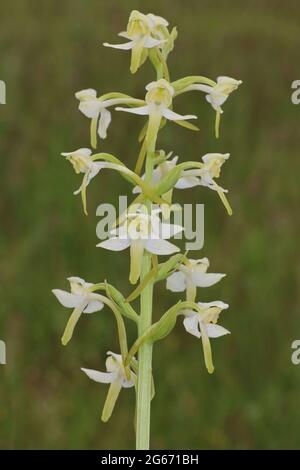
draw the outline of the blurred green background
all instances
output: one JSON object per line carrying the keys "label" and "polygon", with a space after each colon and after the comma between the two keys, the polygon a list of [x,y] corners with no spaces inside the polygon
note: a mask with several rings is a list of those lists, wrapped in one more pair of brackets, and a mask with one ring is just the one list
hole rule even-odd
{"label": "blurred green background", "polygon": [[[154,363],[156,395],[152,408],[152,448],[202,448],[300,448],[300,368],[291,364],[291,342],[300,337],[299,272],[299,139],[300,107],[291,104],[291,82],[300,78],[299,64],[300,16],[297,0],[200,1],[34,0],[2,0],[0,8],[1,79],[7,83],[7,105],[0,107],[1,194],[0,275],[0,337],[7,343],[7,365],[0,367],[0,448],[101,449],[134,448],[134,395],[130,389],[123,392],[110,422],[105,425],[99,419],[107,388],[88,380],[80,371],[81,366],[103,370],[106,350],[118,351],[114,320],[108,311],[82,318],[71,343],[64,349],[60,344],[60,338],[70,312],[58,304],[50,290],[55,287],[67,289],[67,276],[76,275],[94,283],[106,278],[126,294],[131,291],[128,281],[128,253],[120,255],[96,249],[96,206],[102,202],[117,202],[117,194],[129,192],[128,186],[116,173],[105,173],[94,180],[88,190],[89,218],[83,215],[80,199],[71,195],[81,180],[59,154],[89,145],[89,121],[78,110],[74,92],[91,86],[101,94],[108,91],[122,91],[138,97],[144,96],[144,85],[155,78],[149,62],[134,77],[129,74],[129,53],[101,47],[103,41],[118,42],[117,33],[125,28],[130,10],[137,9],[162,15],[179,28],[179,36],[169,61],[172,79],[195,73],[208,76],[229,75],[244,81],[225,105],[220,141],[215,141],[213,133],[214,114],[201,93],[188,94],[177,99],[176,112],[198,114],[201,132],[194,133],[171,124],[160,134],[160,147],[177,153],[184,160],[198,159],[207,152],[230,152],[232,156],[223,168],[220,184],[229,189],[234,216],[228,217],[216,194],[203,188],[174,194],[183,202],[205,202],[205,247],[193,257],[209,256],[212,272],[224,272],[228,275],[219,285],[201,291],[201,300],[222,299],[230,304],[230,310],[222,314],[221,323],[233,333],[212,343],[216,373],[209,377],[204,367],[200,341],[185,333],[180,320],[170,336],[155,346]],[[109,135],[100,148],[114,154],[133,168],[138,150],[136,138],[142,123],[141,117],[115,113]],[[179,295],[166,291],[164,283],[158,286],[155,297],[155,319],[179,299]],[[135,331],[129,324],[129,340],[133,342]]]}

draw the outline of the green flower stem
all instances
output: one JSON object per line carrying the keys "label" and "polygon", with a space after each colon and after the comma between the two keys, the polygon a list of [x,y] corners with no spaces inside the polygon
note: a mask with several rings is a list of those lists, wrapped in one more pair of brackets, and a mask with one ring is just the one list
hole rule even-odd
{"label": "green flower stem", "polygon": [[[152,343],[145,342],[140,348],[138,352],[138,372],[136,414],[136,450],[148,450],[150,445],[150,429],[151,401],[153,394],[152,363]],[[141,284],[146,284],[146,287],[141,291],[140,298],[140,306],[141,308],[139,321],[138,332],[140,337],[151,327],[152,323],[153,282],[152,278],[148,283],[152,268],[151,257],[149,253],[144,252],[142,264],[141,279]],[[149,116],[147,132],[145,138],[145,144],[147,147],[145,170],[145,185],[151,185],[154,166],[155,146],[159,127],[152,123]],[[155,60],[152,56],[152,62],[156,70],[157,80],[163,77],[163,68],[160,62]],[[146,199],[144,203],[147,207],[149,214],[151,211],[151,200]],[[140,169],[142,157],[140,156],[138,170]],[[149,132],[150,125],[153,132]]]}
{"label": "green flower stem", "polygon": [[128,352],[127,339],[126,331],[123,319],[121,314],[119,310],[113,301],[112,301],[106,297],[101,295],[102,294],[97,294],[98,298],[98,300],[102,302],[110,308],[114,315],[116,320],[118,332],[120,348],[123,361],[124,363],[126,358]]}
{"label": "green flower stem", "polygon": [[[150,412],[152,388],[152,344],[146,343],[140,347],[138,354],[139,365],[138,370],[137,398],[136,413],[136,450],[148,450],[150,442]],[[152,322],[153,283],[151,280],[141,293],[140,300],[140,304],[141,308],[138,332],[140,336],[144,334],[147,329],[151,326]],[[149,253],[144,253],[142,263],[141,280],[142,284],[149,274],[152,268],[151,261],[151,257]],[[147,152],[145,182],[151,184],[153,169],[153,153],[154,149]],[[149,212],[151,211],[151,201],[146,199],[145,204]]]}

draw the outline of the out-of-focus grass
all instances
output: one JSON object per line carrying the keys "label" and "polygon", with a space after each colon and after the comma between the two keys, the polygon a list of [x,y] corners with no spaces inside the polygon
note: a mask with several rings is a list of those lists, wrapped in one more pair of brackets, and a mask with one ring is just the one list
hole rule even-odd
{"label": "out-of-focus grass", "polygon": [[[222,184],[229,189],[235,216],[229,218],[214,193],[204,190],[191,190],[180,196],[183,202],[205,202],[205,248],[195,256],[209,256],[212,271],[229,273],[221,284],[201,292],[203,300],[222,299],[230,303],[231,309],[223,315],[221,323],[232,331],[232,335],[213,342],[216,373],[209,377],[204,368],[200,342],[185,333],[179,321],[172,335],[155,347],[154,368],[156,394],[152,410],[152,446],[158,448],[299,448],[299,405],[300,369],[290,363],[291,342],[300,335],[298,224],[299,178],[299,128],[300,108],[290,103],[290,83],[299,77],[299,10],[297,0],[278,1],[164,1],[34,0],[10,2],[3,0],[0,8],[1,78],[7,82],[7,105],[0,108],[1,199],[0,270],[0,338],[7,342],[7,364],[0,369],[0,448],[125,448],[134,446],[133,420],[134,408],[133,392],[123,392],[110,423],[104,426],[99,420],[106,389],[87,380],[80,371],[80,365],[102,369],[107,349],[117,350],[115,323],[107,311],[82,319],[70,345],[63,350],[59,339],[69,314],[58,304],[49,290],[54,287],[67,287],[65,277],[78,275],[95,282],[106,277],[127,294],[128,257],[95,249],[95,208],[101,202],[117,201],[116,192],[125,193],[127,186],[115,173],[95,179],[89,188],[89,218],[83,216],[80,201],[71,194],[80,182],[59,153],[89,145],[88,120],[78,112],[74,92],[91,86],[102,92],[117,90],[143,97],[145,84],[154,78],[149,63],[136,75],[130,77],[128,53],[101,48],[101,41],[117,41],[116,33],[124,28],[130,10],[136,8],[160,14],[179,27],[179,37],[170,59],[172,78],[201,73],[213,77],[224,74],[242,79],[245,84],[226,102],[220,142],[215,142],[213,134],[213,113],[199,94],[181,97],[176,106],[178,112],[199,113],[201,131],[195,134],[171,125],[161,133],[160,146],[177,152],[183,160],[198,159],[205,153],[213,151],[230,152],[232,156],[222,173]],[[101,148],[113,153],[133,168],[138,148],[136,138],[142,119],[115,112],[108,138]],[[162,284],[155,298],[155,318],[180,297],[165,290]],[[129,329],[130,342],[134,331]]]}

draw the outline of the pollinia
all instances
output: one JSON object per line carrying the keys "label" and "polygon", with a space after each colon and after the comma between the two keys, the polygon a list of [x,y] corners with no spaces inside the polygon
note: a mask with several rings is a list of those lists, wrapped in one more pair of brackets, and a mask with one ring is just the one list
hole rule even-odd
{"label": "pollinia", "polygon": [[[187,253],[180,253],[178,247],[168,240],[185,229],[181,225],[170,224],[170,215],[174,208],[172,202],[174,190],[202,186],[214,191],[219,197],[228,213],[233,214],[226,196],[227,191],[217,183],[222,165],[229,159],[229,154],[210,153],[203,156],[201,161],[178,162],[178,157],[157,148],[158,132],[170,122],[192,131],[199,130],[191,121],[198,118],[193,115],[182,115],[177,113],[176,97],[187,92],[201,91],[215,112],[215,134],[218,139],[223,104],[231,94],[242,82],[225,76],[218,77],[216,81],[202,76],[189,76],[171,81],[167,64],[168,55],[173,49],[177,33],[176,27],[169,31],[169,23],[162,17],[133,11],[130,15],[126,31],[118,34],[126,40],[121,44],[103,44],[107,47],[131,51],[130,71],[135,74],[148,58],[153,65],[156,75],[155,80],[146,85],[145,98],[135,98],[123,93],[106,93],[99,96],[95,89],[86,89],[76,93],[80,111],[90,120],[91,149],[83,148],[62,154],[72,165],[76,173],[82,173],[83,177],[80,187],[74,194],[81,194],[84,213],[87,214],[87,188],[92,179],[105,169],[115,170],[132,185],[133,198],[126,212],[116,220],[108,239],[98,244],[99,248],[115,251],[130,250],[130,269],[129,280],[135,287],[127,297],[108,282],[90,283],[79,277],[69,277],[70,292],[54,288],[53,293],[63,306],[72,310],[62,337],[62,344],[66,345],[71,339],[75,328],[82,314],[95,313],[108,308],[115,317],[120,351],[107,353],[106,372],[83,368],[83,372],[92,380],[108,385],[108,391],[102,414],[102,421],[108,422],[122,388],[133,388],[136,398],[135,425],[136,449],[148,449],[150,432],[150,405],[154,395],[154,381],[152,375],[152,350],[154,343],[170,334],[180,316],[186,331],[201,340],[206,368],[210,374],[214,370],[210,340],[230,332],[218,324],[219,314],[229,306],[221,301],[197,302],[197,289],[211,286],[221,280],[224,274],[208,272],[209,262],[208,258],[190,259]],[[97,140],[106,138],[112,115],[111,110],[144,116],[146,120],[139,133],[140,150],[134,169],[130,169],[114,155],[97,151]],[[156,282],[166,281],[166,288],[173,292],[184,292],[184,298],[166,311],[156,322],[152,322],[153,291]],[[126,329],[126,321],[135,322],[137,330],[136,341],[128,347]],[[140,312],[134,309],[131,302],[140,297]],[[171,255],[169,259],[162,261],[158,257]]]}

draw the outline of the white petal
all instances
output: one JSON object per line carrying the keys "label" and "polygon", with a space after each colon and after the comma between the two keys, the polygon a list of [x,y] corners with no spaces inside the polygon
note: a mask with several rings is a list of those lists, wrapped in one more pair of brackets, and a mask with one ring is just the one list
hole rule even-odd
{"label": "white petal", "polygon": [[162,26],[167,27],[169,24],[167,20],[160,16],[152,14],[153,13],[148,13],[146,16],[150,25],[151,28],[155,28],[158,26]]}
{"label": "white petal", "polygon": [[149,110],[148,105],[146,106],[144,106],[132,108],[116,107],[115,109],[118,111],[122,111],[135,114],[142,115],[149,115]]}
{"label": "white petal", "polygon": [[183,321],[184,327],[188,333],[189,333],[199,338],[201,337],[201,334],[199,330],[199,321],[197,315],[192,315],[194,316],[189,316],[185,317]]}
{"label": "white petal", "polygon": [[131,243],[130,239],[123,239],[116,237],[112,237],[96,245],[98,247],[104,248],[113,251],[121,251],[129,247]]}
{"label": "white petal", "polygon": [[91,149],[87,148],[80,148],[75,151],[71,152],[64,152],[60,154],[63,156],[72,156],[76,155],[80,156],[89,157],[92,153]]}
{"label": "white petal", "polygon": [[109,373],[102,372],[90,369],[82,368],[81,369],[88,377],[96,382],[103,383],[111,383],[115,380],[117,375],[115,372]]}
{"label": "white petal", "polygon": [[235,86],[238,86],[243,83],[242,82],[241,80],[237,80],[230,77],[224,76],[219,76],[217,79],[217,83],[219,84],[223,84]]}
{"label": "white petal", "polygon": [[132,49],[134,45],[134,41],[129,41],[129,42],[121,44],[116,44],[104,43],[102,44],[106,47],[116,48],[114,49],[128,50]]}
{"label": "white petal", "polygon": [[172,291],[173,292],[181,292],[185,290],[186,288],[186,279],[184,274],[180,271],[171,274],[167,279],[166,287],[167,289]]}
{"label": "white petal", "polygon": [[100,138],[105,139],[107,136],[107,130],[111,122],[111,113],[105,108],[101,110],[98,128],[98,133],[100,137]]}
{"label": "white petal", "polygon": [[220,281],[224,276],[225,278],[225,274],[213,273],[206,273],[194,271],[192,274],[192,279],[195,285],[199,287],[208,287],[213,285]]}
{"label": "white petal", "polygon": [[210,324],[206,324],[206,327],[208,335],[211,338],[215,338],[220,337],[224,335],[230,334],[230,331],[229,331],[223,327],[217,324],[209,323]]}
{"label": "white petal", "polygon": [[77,283],[85,287],[89,287],[93,285],[92,283],[88,283],[83,279],[77,276],[72,276],[67,278],[67,280],[71,283]]}
{"label": "white petal", "polygon": [[119,32],[118,35],[118,36],[128,39],[130,39],[130,37],[126,31],[121,31],[123,32]]}
{"label": "white petal", "polygon": [[75,97],[79,100],[92,100],[97,98],[97,93],[95,89],[93,89],[89,88],[91,89],[86,89],[79,91],[75,93]]}
{"label": "white petal", "polygon": [[[225,102],[228,97],[229,96],[225,96],[225,99],[221,100],[218,100],[220,103],[217,102],[215,98],[211,95],[206,95],[206,100],[211,104],[213,108],[221,114],[223,114],[223,110],[221,108],[219,104],[222,104]],[[222,101],[222,103],[221,102]]]}
{"label": "white petal", "polygon": [[88,185],[92,178],[93,179],[99,172],[99,171],[107,166],[106,162],[93,162],[90,169],[87,174],[86,186]]}
{"label": "white petal", "polygon": [[102,310],[102,309],[104,306],[104,305],[101,301],[93,299],[89,301],[86,307],[83,311],[83,313],[93,313]]}
{"label": "white petal", "polygon": [[208,153],[202,156],[202,161],[205,163],[210,162],[216,160],[228,160],[230,156],[230,153],[223,154],[219,153]]}
{"label": "white petal", "polygon": [[192,188],[193,187],[198,186],[200,181],[199,178],[198,178],[194,176],[189,176],[187,177],[183,177],[179,179],[175,185],[175,188],[180,189]]}
{"label": "white petal", "polygon": [[193,115],[182,115],[178,114],[167,108],[165,108],[162,113],[165,118],[172,121],[183,120],[193,119],[197,119],[197,116]]}
{"label": "white petal", "polygon": [[130,388],[134,386],[136,381],[136,376],[132,371],[131,374],[131,379],[129,380],[128,381],[125,377],[122,381],[122,387],[125,388]]}
{"label": "white petal", "polygon": [[78,307],[83,303],[84,297],[82,296],[69,293],[69,292],[58,289],[53,289],[52,291],[53,293],[61,304],[65,307],[70,308],[74,308]]}
{"label": "white petal", "polygon": [[210,302],[198,302],[198,305],[203,308],[216,307],[220,308],[222,310],[226,309],[230,306],[229,305],[221,301],[212,301]]}
{"label": "white petal", "polygon": [[85,101],[81,101],[79,105],[79,109],[86,117],[91,118],[97,118],[99,114],[102,105],[101,104],[98,100],[87,100]]}
{"label": "white petal", "polygon": [[149,36],[146,40],[144,44],[144,47],[147,48],[152,48],[160,45],[166,42],[166,40],[161,40],[155,39]]}
{"label": "white petal", "polygon": [[106,360],[106,368],[108,372],[114,372],[118,374],[119,374],[120,370],[122,370],[122,365],[123,361],[122,360],[122,356],[119,354],[114,353],[110,351],[107,352],[108,357]]}
{"label": "white petal", "polygon": [[180,251],[178,247],[165,240],[159,239],[148,239],[150,240],[146,240],[146,249],[151,253],[159,255],[166,255],[174,253]]}

